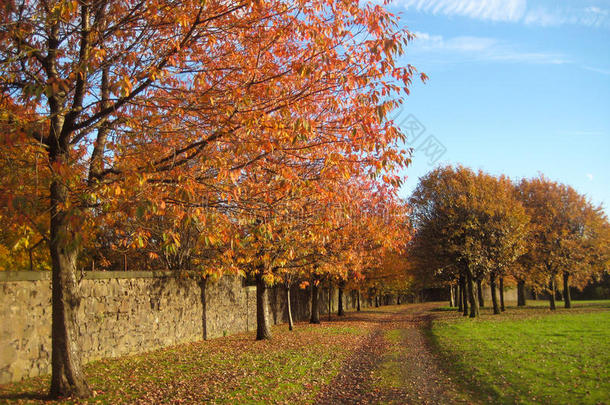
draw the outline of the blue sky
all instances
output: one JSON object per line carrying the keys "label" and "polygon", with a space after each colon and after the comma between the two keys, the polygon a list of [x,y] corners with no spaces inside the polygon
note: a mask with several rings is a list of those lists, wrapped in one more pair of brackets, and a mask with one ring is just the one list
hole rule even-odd
{"label": "blue sky", "polygon": [[395,119],[412,138],[406,144],[415,148],[412,166],[406,170],[408,178],[402,190],[402,196],[408,196],[421,176],[439,164],[459,163],[496,174],[504,173],[515,179],[543,174],[552,179],[570,185],[610,211],[610,0],[566,0],[562,1],[526,0],[395,0],[388,8],[401,16],[401,23],[418,37],[409,45],[400,62],[412,64],[431,78],[426,84],[415,83],[399,116]]}

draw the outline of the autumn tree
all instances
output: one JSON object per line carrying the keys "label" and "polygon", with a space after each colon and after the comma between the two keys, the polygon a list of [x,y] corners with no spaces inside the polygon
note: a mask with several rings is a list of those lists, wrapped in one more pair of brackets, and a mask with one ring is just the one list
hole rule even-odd
{"label": "autumn tree", "polygon": [[[420,262],[433,266],[430,270],[438,275],[448,278],[462,277],[461,282],[465,281],[471,318],[477,316],[479,305],[475,292],[474,284],[485,277],[490,276],[493,298],[495,294],[495,279],[501,273],[522,254],[527,219],[521,206],[515,199],[511,182],[507,178],[501,177],[497,178],[483,172],[476,173],[466,168],[459,166],[438,168],[422,178],[410,201],[412,207],[416,242],[413,246],[416,250],[412,257],[419,258]],[[494,312],[499,312],[496,299],[494,299]]]}
{"label": "autumn tree", "polygon": [[542,273],[546,279],[550,307],[553,311],[556,307],[555,300],[557,278],[562,275],[564,287],[564,301],[567,309],[571,306],[569,289],[571,279],[583,288],[591,278],[592,274],[607,266],[608,254],[607,223],[607,218],[600,207],[596,207],[582,195],[578,194],[572,187],[554,182],[542,176],[520,182],[518,195],[531,218],[530,235],[525,263],[531,273]]}
{"label": "autumn tree", "polygon": [[[345,158],[365,159],[370,165],[401,160],[393,142],[401,135],[393,123],[382,120],[398,101],[380,102],[382,96],[395,95],[410,82],[415,69],[396,67],[394,59],[411,35],[395,29],[396,19],[379,5],[357,5],[334,1],[286,3],[280,2],[163,1],[136,2],[116,1],[55,1],[49,2],[9,2],[0,10],[1,98],[3,110],[3,147],[14,160],[24,148],[35,143],[44,153],[44,164],[49,172],[49,186],[45,196],[50,222],[48,241],[53,273],[52,358],[51,396],[87,396],[91,394],[82,373],[75,315],[81,299],[75,270],[79,252],[89,233],[81,230],[94,228],[125,208],[131,210],[145,202],[144,217],[153,217],[168,200],[176,208],[175,221],[182,222],[181,206],[192,208],[193,216],[201,215],[202,207],[222,207],[239,196],[239,187],[232,186],[236,174],[272,151],[293,143],[323,143],[332,138]],[[135,229],[130,238],[145,246],[149,237],[144,229]]]}

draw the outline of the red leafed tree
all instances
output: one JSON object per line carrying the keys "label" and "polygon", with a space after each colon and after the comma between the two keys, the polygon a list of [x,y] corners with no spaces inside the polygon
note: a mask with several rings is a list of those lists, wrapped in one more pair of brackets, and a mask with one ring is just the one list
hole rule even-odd
{"label": "red leafed tree", "polygon": [[[181,1],[60,1],[37,2],[9,0],[0,9],[0,83],[2,115],[2,150],[6,159],[17,161],[24,152],[43,156],[47,178],[33,194],[48,207],[48,242],[52,271],[52,367],[51,396],[87,396],[91,394],[82,372],[77,339],[76,310],[81,302],[76,267],[80,249],[102,224],[137,215],[148,220],[171,210],[173,226],[197,219],[203,225],[209,214],[226,217],[216,223],[232,226],[230,202],[240,199],[239,172],[294,144],[293,153],[310,148],[322,160],[342,158],[382,170],[405,161],[394,145],[401,135],[396,127],[382,119],[397,103],[380,101],[408,86],[415,69],[396,67],[394,59],[411,35],[395,28],[396,19],[379,6],[332,1],[267,2]],[[18,191],[9,187],[3,190],[11,214],[36,229],[12,196]],[[134,227],[126,244],[145,247],[151,234],[130,220]],[[230,232],[219,232],[225,246],[229,245]],[[286,173],[278,174],[294,180],[289,166]]]}

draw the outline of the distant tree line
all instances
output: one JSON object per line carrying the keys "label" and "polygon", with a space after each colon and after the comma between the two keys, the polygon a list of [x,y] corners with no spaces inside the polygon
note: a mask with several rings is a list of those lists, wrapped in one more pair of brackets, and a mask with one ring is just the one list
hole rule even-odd
{"label": "distant tree line", "polygon": [[551,310],[556,308],[555,298],[558,284],[563,291],[565,308],[571,308],[570,285],[582,289],[590,282],[607,275],[610,263],[610,225],[602,207],[593,205],[586,197],[576,192],[572,187],[552,181],[544,176],[513,182],[505,176],[496,176],[459,166],[448,166],[435,169],[423,177],[409,200],[414,236],[408,247],[408,258],[411,273],[419,279],[430,279],[450,287],[452,299],[465,316],[475,317],[479,315],[479,307],[483,305],[482,289],[485,282],[490,289],[494,315],[505,309],[503,293],[505,284],[516,284],[518,292],[518,306],[526,305],[526,286],[538,293],[547,293]]}

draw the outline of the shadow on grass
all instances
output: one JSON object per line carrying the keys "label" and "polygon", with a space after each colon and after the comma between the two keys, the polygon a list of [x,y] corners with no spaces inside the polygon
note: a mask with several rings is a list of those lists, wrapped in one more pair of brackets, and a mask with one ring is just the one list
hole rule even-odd
{"label": "shadow on grass", "polygon": [[25,392],[23,393],[18,393],[4,394],[0,393],[0,402],[7,400],[14,400],[12,401],[21,400],[32,400],[47,401],[51,401],[51,399],[47,393],[33,392]]}
{"label": "shadow on grass", "polygon": [[[421,329],[426,339],[426,343],[430,350],[437,357],[439,367],[451,377],[466,392],[477,402],[495,404],[506,404],[521,403],[523,399],[518,392],[509,393],[496,386],[484,382],[476,378],[473,369],[477,365],[469,364],[468,360],[458,354],[442,349],[440,338],[433,333],[433,322],[423,324]],[[533,305],[522,306],[510,305],[506,306],[507,312],[497,315],[492,315],[490,307],[481,308],[482,321],[514,321],[528,318],[533,315],[540,315],[546,317],[551,317],[555,315],[586,314],[606,311],[610,306],[610,300],[588,301],[573,301],[572,309],[564,309],[562,301],[557,301],[557,311],[551,311],[548,307],[548,301],[532,301]],[[436,318],[442,322],[462,319],[456,308],[446,307],[429,309],[434,321]],[[565,336],[561,333],[555,333],[548,336],[558,337]],[[449,312],[456,312],[455,318]]]}
{"label": "shadow on grass", "polygon": [[457,312],[457,308],[455,307],[439,307],[435,308],[429,310],[432,312]]}
{"label": "shadow on grass", "polygon": [[492,387],[485,384],[478,380],[464,368],[461,362],[462,360],[459,356],[450,354],[442,351],[439,340],[432,332],[432,318],[429,322],[423,325],[421,329],[427,345],[431,352],[437,359],[437,366],[455,381],[459,387],[473,399],[475,403],[494,404],[517,403],[517,398],[512,398],[508,399],[499,395],[499,393]]}

